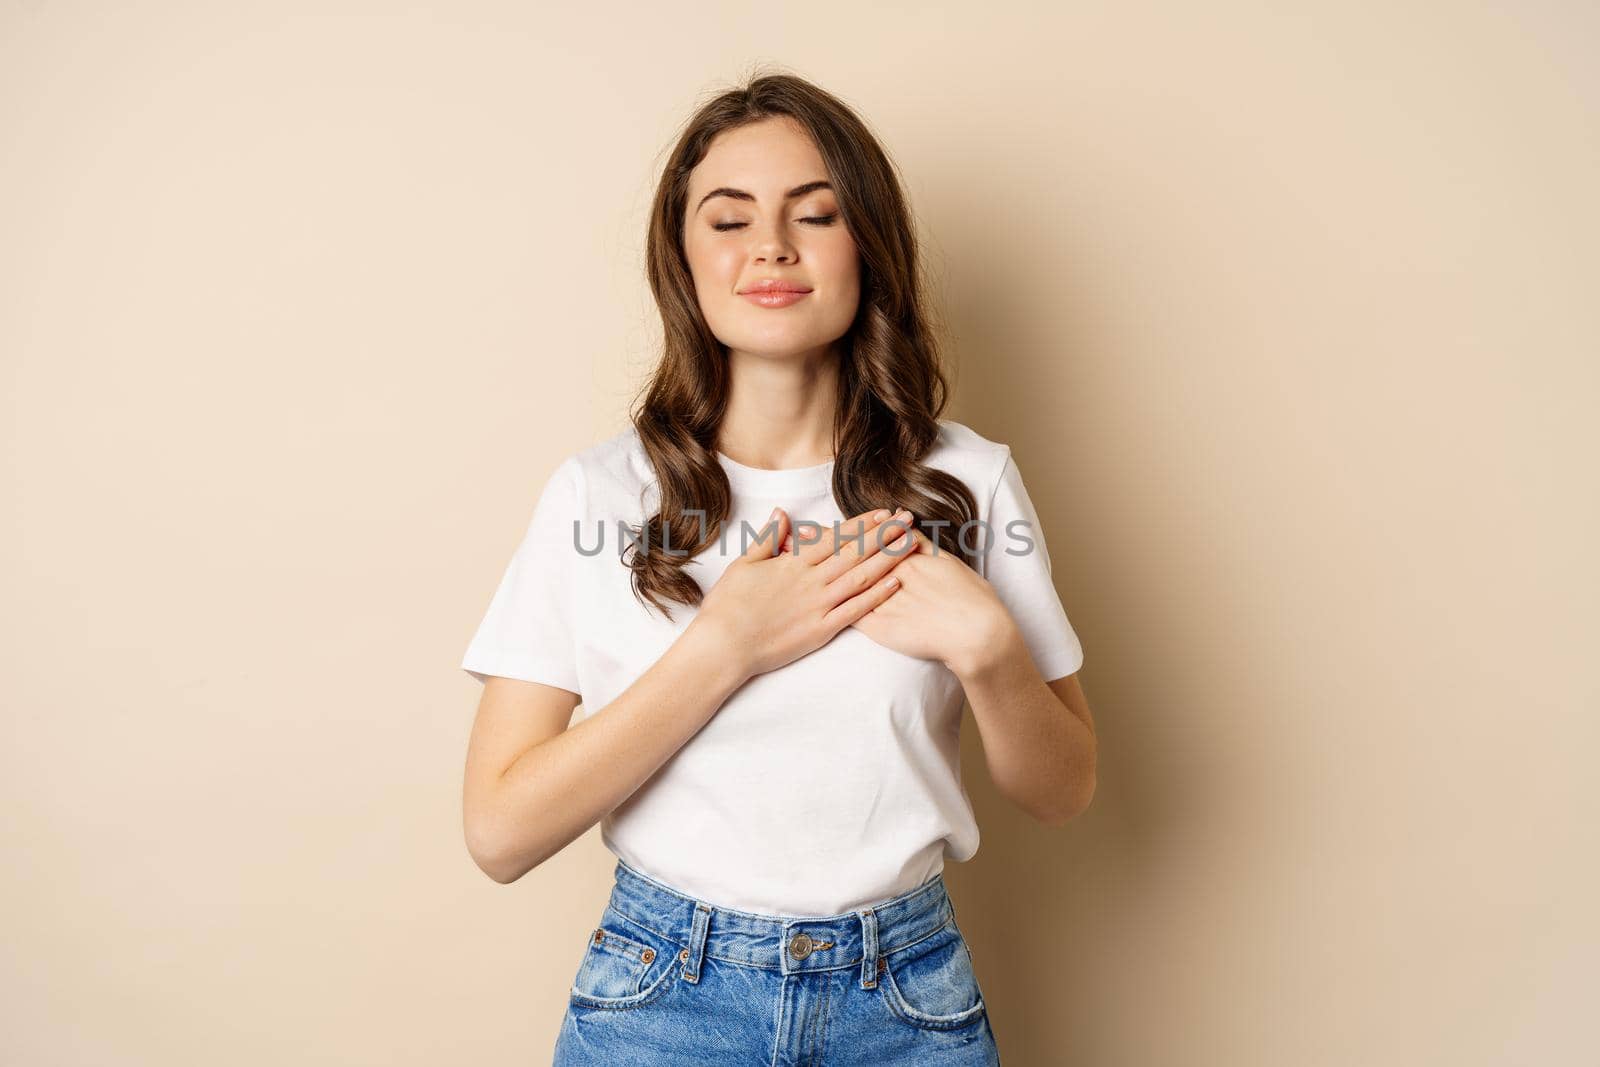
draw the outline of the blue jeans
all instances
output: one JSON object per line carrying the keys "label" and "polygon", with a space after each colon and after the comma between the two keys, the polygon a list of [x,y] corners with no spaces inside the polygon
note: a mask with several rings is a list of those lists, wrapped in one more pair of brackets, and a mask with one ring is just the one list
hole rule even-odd
{"label": "blue jeans", "polygon": [[1000,1059],[966,941],[958,928],[941,873],[909,893],[855,911],[825,918],[766,915],[716,907],[679,893],[618,860],[613,889],[596,927],[589,932],[555,1048],[554,1067],[878,1067],[915,1064],[921,1067],[996,1067]]}

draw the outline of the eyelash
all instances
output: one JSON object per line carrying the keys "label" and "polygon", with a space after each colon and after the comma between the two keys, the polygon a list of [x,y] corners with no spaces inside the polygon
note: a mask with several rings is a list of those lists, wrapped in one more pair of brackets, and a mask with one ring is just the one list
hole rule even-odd
{"label": "eyelash", "polygon": [[[821,226],[831,225],[838,218],[838,212],[826,215],[801,218],[799,221]],[[716,223],[711,227],[715,230],[721,232],[730,231],[748,225],[737,221],[736,223]]]}

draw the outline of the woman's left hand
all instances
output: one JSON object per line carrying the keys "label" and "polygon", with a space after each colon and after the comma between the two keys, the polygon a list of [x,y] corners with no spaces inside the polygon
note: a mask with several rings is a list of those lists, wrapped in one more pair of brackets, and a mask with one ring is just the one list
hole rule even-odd
{"label": "woman's left hand", "polygon": [[962,674],[998,644],[1014,621],[989,582],[964,563],[952,549],[935,550],[932,540],[919,531],[911,530],[917,546],[889,572],[902,582],[895,595],[851,625],[882,645],[909,656],[940,661],[957,674]]}

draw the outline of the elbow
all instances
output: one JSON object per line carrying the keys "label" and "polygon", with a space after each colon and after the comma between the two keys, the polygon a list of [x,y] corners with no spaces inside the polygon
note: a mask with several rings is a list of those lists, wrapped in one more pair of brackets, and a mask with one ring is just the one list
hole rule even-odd
{"label": "elbow", "polygon": [[493,881],[500,884],[511,884],[519,879],[537,864],[528,864],[510,846],[504,835],[499,833],[483,819],[475,819],[469,816],[466,823],[466,844],[468,852],[476,866]]}
{"label": "elbow", "polygon": [[1060,803],[1048,810],[1035,814],[1038,821],[1044,825],[1054,828],[1063,826],[1085,812],[1091,804],[1097,786],[1097,777],[1092,767],[1085,773],[1077,776],[1064,796],[1059,798]]}
{"label": "elbow", "polygon": [[521,874],[506,859],[504,852],[489,842],[469,834],[467,841],[468,852],[476,866],[492,880],[500,884],[509,884],[519,878]]}
{"label": "elbow", "polygon": [[480,869],[493,881],[499,884],[508,885],[518,880],[525,871],[506,863],[474,854],[474,859]]}
{"label": "elbow", "polygon": [[507,811],[494,788],[473,788],[469,786],[464,797],[463,812],[463,828],[467,851],[478,868],[492,880],[500,884],[513,883],[560,851],[564,844],[552,836],[553,829],[546,825],[530,824]]}

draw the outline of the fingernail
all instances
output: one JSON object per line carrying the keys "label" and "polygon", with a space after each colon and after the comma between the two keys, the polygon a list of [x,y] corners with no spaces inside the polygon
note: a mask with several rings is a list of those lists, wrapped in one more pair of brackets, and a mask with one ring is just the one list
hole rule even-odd
{"label": "fingernail", "polygon": [[872,518],[875,521],[880,522],[890,517],[890,512],[886,509],[881,509],[873,513]]}
{"label": "fingernail", "polygon": [[894,518],[902,520],[909,520],[911,517],[911,513],[906,509],[902,509],[894,514]]}

